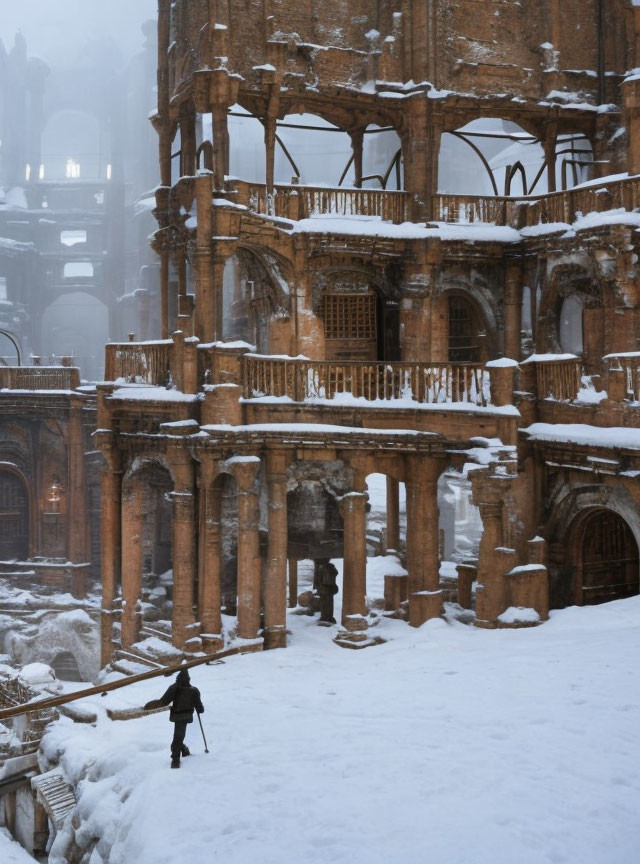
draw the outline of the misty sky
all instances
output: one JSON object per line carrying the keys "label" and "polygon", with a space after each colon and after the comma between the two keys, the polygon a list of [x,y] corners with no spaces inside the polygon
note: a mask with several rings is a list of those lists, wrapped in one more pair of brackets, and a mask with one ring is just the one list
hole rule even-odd
{"label": "misty sky", "polygon": [[116,40],[124,57],[129,58],[140,50],[144,39],[140,29],[142,22],[157,15],[157,0],[0,0],[0,37],[8,49],[12,45],[15,32],[20,28],[27,41],[29,55],[39,57],[56,66],[71,65],[81,52],[86,39],[108,36]]}

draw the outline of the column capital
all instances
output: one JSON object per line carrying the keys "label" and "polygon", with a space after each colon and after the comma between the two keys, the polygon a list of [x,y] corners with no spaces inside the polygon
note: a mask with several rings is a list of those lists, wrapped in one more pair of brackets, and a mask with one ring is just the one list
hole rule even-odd
{"label": "column capital", "polygon": [[233,456],[221,464],[221,469],[227,471],[233,475],[237,482],[239,491],[244,492],[255,492],[254,488],[258,473],[262,463],[260,458],[254,455]]}
{"label": "column capital", "polygon": [[364,508],[369,499],[369,496],[367,492],[350,492],[340,498],[339,505],[340,512],[343,517],[348,513],[354,512],[361,508]]}
{"label": "column capital", "polygon": [[406,486],[426,486],[437,485],[440,476],[445,469],[446,464],[444,459],[426,455],[416,455],[406,455]]}

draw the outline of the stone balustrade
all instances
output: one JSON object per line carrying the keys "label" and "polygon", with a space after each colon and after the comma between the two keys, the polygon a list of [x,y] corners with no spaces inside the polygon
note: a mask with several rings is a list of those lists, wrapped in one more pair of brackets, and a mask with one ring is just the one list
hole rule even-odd
{"label": "stone balustrade", "polygon": [[159,341],[120,343],[108,343],[106,347],[105,380],[112,381],[123,379],[136,383],[142,383],[156,385],[166,385],[172,365],[173,344],[172,340],[159,340]]}
{"label": "stone balustrade", "polygon": [[339,399],[342,395],[369,401],[382,400],[405,400],[426,404],[465,402],[475,405],[487,405],[490,400],[489,372],[480,364],[376,362],[335,362],[277,358],[246,354],[242,359],[243,390],[245,398],[278,397],[300,402],[317,399]]}
{"label": "stone balustrade", "polygon": [[73,390],[80,385],[80,376],[79,369],[75,367],[39,366],[31,367],[0,367],[0,390],[59,391]]}
{"label": "stone balustrade", "polygon": [[398,224],[410,220],[410,196],[407,192],[365,188],[321,187],[294,185],[275,185],[273,196],[268,196],[266,185],[234,181],[238,203],[248,207],[255,212],[293,220],[297,220],[319,215],[350,216],[370,216]]}
{"label": "stone balustrade", "polygon": [[640,206],[640,176],[624,179],[599,183],[544,195],[514,197],[455,195],[436,195],[433,199],[433,219],[453,223],[467,223],[480,222],[519,228],[534,226],[541,223],[572,223],[582,214],[619,209],[630,211]]}

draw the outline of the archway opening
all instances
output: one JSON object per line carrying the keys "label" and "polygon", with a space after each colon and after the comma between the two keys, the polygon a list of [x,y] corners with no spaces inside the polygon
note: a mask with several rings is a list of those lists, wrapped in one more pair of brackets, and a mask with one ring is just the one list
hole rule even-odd
{"label": "archway opening", "polygon": [[75,657],[72,653],[67,651],[58,653],[50,664],[58,679],[63,681],[80,682],[84,680],[82,676],[77,662]]}
{"label": "archway opening", "polygon": [[221,554],[221,608],[224,615],[237,616],[238,600],[237,562],[238,558],[238,488],[236,479],[232,474],[223,473],[215,480],[214,487],[220,492]]}
{"label": "archway opening", "polygon": [[29,553],[30,525],[29,527],[29,497],[25,482],[16,472],[0,468],[0,560],[27,560]]}
{"label": "archway opening", "polygon": [[99,381],[104,375],[104,347],[109,335],[109,311],[105,304],[93,296],[84,292],[73,292],[59,297],[45,309],[42,317],[41,332],[41,353],[45,356],[69,355],[74,357],[81,370],[83,377]]}
{"label": "archway opening", "polygon": [[99,121],[92,115],[76,110],[64,110],[51,115],[44,129],[42,139],[42,164],[39,169],[39,179],[64,180],[75,180],[98,179],[106,177],[109,160]]}
{"label": "archway opening", "polygon": [[629,526],[623,518],[613,511],[598,509],[588,514],[581,524],[580,561],[578,587],[578,602],[584,605],[592,605],[633,596],[640,594],[640,561],[637,543]]}
{"label": "archway opening", "polygon": [[448,298],[448,361],[458,363],[477,363],[484,359],[484,354],[486,347],[482,344],[485,334],[480,318],[473,304],[459,294],[450,294]]}

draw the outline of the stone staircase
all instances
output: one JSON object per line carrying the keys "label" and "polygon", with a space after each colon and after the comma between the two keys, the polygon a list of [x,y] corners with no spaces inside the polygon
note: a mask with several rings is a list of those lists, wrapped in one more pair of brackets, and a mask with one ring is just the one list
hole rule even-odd
{"label": "stone staircase", "polygon": [[125,675],[132,675],[159,668],[180,663],[188,655],[183,651],[174,647],[171,642],[171,622],[161,620],[145,623],[141,628],[139,641],[126,649],[119,647],[115,649],[111,665],[111,669]]}

